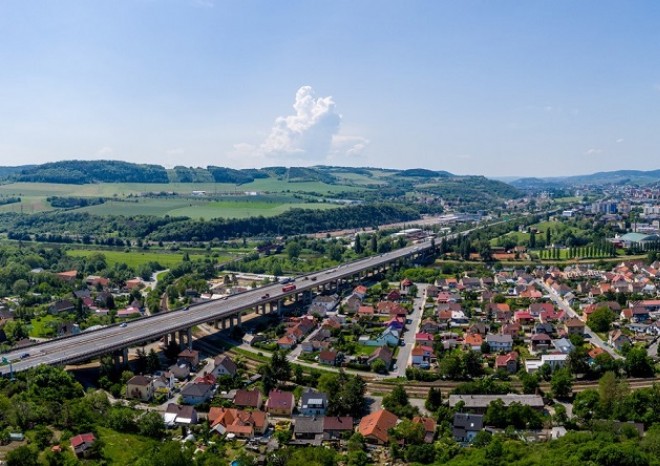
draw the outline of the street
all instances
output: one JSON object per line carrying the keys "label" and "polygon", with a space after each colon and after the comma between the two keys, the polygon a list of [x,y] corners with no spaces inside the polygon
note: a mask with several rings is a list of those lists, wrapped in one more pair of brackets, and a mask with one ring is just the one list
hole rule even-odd
{"label": "street", "polygon": [[[575,311],[569,306],[567,302],[556,293],[557,292],[542,281],[537,279],[536,283],[546,291],[553,303],[571,317],[579,317]],[[589,341],[593,344],[601,348],[609,354],[615,359],[622,359],[624,358],[617,353],[608,345],[594,332],[585,324],[585,332],[583,333],[590,335]]]}
{"label": "street", "polygon": [[407,329],[401,337],[405,344],[404,346],[400,346],[397,361],[397,369],[390,372],[390,376],[395,377],[405,377],[406,369],[411,362],[411,353],[415,343],[415,336],[419,327],[420,321],[423,314],[423,310],[426,298],[426,289],[429,284],[415,284],[418,289],[417,296],[413,301],[413,311],[408,317],[412,322],[405,327]]}

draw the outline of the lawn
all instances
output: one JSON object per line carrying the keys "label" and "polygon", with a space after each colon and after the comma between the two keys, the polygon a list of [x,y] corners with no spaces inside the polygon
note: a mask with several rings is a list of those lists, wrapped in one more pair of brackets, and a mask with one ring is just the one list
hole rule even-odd
{"label": "lawn", "polygon": [[379,348],[375,346],[357,345],[355,347],[355,355],[358,356],[369,356],[373,354],[373,353]]}
{"label": "lawn", "polygon": [[187,216],[193,218],[215,218],[219,217],[228,218],[245,218],[257,216],[271,217],[281,214],[291,209],[296,208],[316,209],[321,210],[340,207],[338,204],[314,203],[291,203],[249,202],[215,201],[196,205],[192,205],[178,209],[170,210],[169,216]]}
{"label": "lawn", "polygon": [[[178,252],[174,253],[164,252],[137,251],[133,250],[127,252],[112,250],[69,249],[66,254],[75,257],[86,257],[96,253],[100,253],[104,255],[109,266],[119,263],[124,263],[130,267],[135,268],[150,262],[157,262],[164,267],[171,267],[181,262],[183,258],[183,253]],[[202,259],[205,256],[201,254],[190,254],[190,260]]]}
{"label": "lawn", "polygon": [[62,321],[56,317],[52,315],[43,315],[45,316],[36,317],[31,320],[29,333],[31,337],[42,338],[49,337],[53,337],[55,334],[55,330],[49,324],[57,323]]}
{"label": "lawn", "polygon": [[105,443],[103,450],[104,456],[109,464],[116,465],[129,465],[134,463],[142,457],[144,452],[148,451],[159,443],[154,440],[141,436],[117,432],[107,428],[98,426],[97,429],[100,439]]}

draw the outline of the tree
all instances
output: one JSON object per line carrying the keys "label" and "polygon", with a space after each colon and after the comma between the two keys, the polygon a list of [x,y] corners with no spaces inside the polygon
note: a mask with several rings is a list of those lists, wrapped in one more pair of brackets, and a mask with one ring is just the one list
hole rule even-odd
{"label": "tree", "polygon": [[354,246],[354,250],[356,254],[362,254],[362,253],[364,249],[361,242],[361,236],[358,234],[355,235]]}
{"label": "tree", "polygon": [[382,359],[378,358],[372,362],[370,367],[373,372],[381,374],[386,374],[388,371],[386,364]]}
{"label": "tree", "polygon": [[654,375],[655,371],[652,359],[648,356],[645,348],[638,346],[633,347],[627,352],[624,364],[625,372],[631,377],[651,377]]}
{"label": "tree", "polygon": [[571,374],[567,368],[561,368],[553,372],[550,384],[551,382],[551,389],[554,396],[558,398],[567,398],[571,396],[572,390],[572,385],[573,383]]}
{"label": "tree", "polygon": [[373,253],[377,252],[378,248],[378,242],[376,234],[372,234],[370,240],[370,249],[372,252]]}
{"label": "tree", "polygon": [[29,287],[29,283],[24,279],[19,279],[14,282],[14,283],[12,287],[12,290],[14,294],[18,296],[22,296],[28,291]]}
{"label": "tree", "polygon": [[442,397],[441,390],[431,387],[429,390],[425,403],[425,406],[428,411],[433,412],[437,411],[442,404]]}
{"label": "tree", "polygon": [[528,245],[530,249],[534,249],[536,246],[536,232],[533,230],[530,231],[529,241]]}
{"label": "tree", "polygon": [[149,352],[147,356],[146,365],[146,373],[153,373],[160,369],[160,361],[158,356],[153,347]]}
{"label": "tree", "polygon": [[611,329],[611,324],[616,318],[615,314],[607,307],[603,306],[604,307],[599,307],[590,315],[588,319],[588,323],[590,328],[597,332],[607,332]]}
{"label": "tree", "polygon": [[592,389],[577,392],[573,405],[573,414],[583,422],[590,421],[597,412],[600,399],[598,392]]}
{"label": "tree", "polygon": [[420,423],[415,423],[408,419],[404,419],[392,429],[393,437],[407,445],[418,445],[423,443],[425,434],[424,426]]}
{"label": "tree", "polygon": [[26,445],[23,445],[7,453],[6,458],[6,462],[7,466],[38,466],[38,452],[32,448]]}
{"label": "tree", "polygon": [[610,418],[614,416],[617,408],[626,396],[628,392],[628,388],[626,384],[617,378],[613,372],[606,372],[601,378],[598,385],[599,401],[599,406],[600,416],[606,418]]}
{"label": "tree", "polygon": [[165,432],[165,427],[161,415],[156,412],[152,411],[144,414],[138,421],[138,429],[140,434],[149,437],[159,439],[163,437]]}

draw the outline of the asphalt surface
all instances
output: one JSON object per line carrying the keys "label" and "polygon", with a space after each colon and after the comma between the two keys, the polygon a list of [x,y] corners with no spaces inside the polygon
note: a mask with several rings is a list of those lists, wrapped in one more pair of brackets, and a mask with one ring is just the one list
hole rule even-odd
{"label": "asphalt surface", "polygon": [[[536,283],[540,285],[547,293],[556,306],[563,310],[571,317],[581,318],[578,315],[569,305],[556,291],[547,285],[541,280],[536,280]],[[622,359],[624,358],[620,355],[587,326],[585,324],[585,335],[591,335],[588,339],[591,343],[601,348],[608,353],[615,359]]]}
{"label": "asphalt surface", "polygon": [[[43,364],[61,364],[79,362],[147,341],[157,339],[166,334],[237,314],[244,310],[253,308],[257,305],[278,300],[306,290],[311,290],[321,285],[351,276],[365,270],[379,266],[383,266],[395,260],[417,254],[431,247],[431,242],[427,241],[378,256],[374,256],[344,264],[338,267],[298,277],[295,282],[296,291],[282,292],[283,284],[273,284],[222,299],[193,305],[186,309],[162,313],[131,321],[124,327],[117,325],[94,331],[50,341],[8,352],[1,356],[12,363],[14,372],[20,371]],[[7,364],[0,367],[0,375],[6,375],[11,370]]]}
{"label": "asphalt surface", "polygon": [[411,323],[406,325],[406,330],[403,334],[401,339],[406,343],[402,346],[400,346],[397,358],[397,369],[390,372],[389,377],[405,377],[406,368],[411,364],[411,352],[415,344],[415,336],[418,331],[420,320],[423,314],[423,308],[425,303],[426,293],[426,288],[429,284],[415,284],[418,288],[418,293],[413,302],[413,312],[406,317],[411,320]]}

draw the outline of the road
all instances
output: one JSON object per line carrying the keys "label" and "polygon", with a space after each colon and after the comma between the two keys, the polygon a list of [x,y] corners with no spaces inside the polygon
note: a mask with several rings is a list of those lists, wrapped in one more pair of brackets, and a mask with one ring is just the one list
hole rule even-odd
{"label": "road", "polygon": [[[321,285],[352,276],[362,271],[386,265],[393,261],[418,254],[431,247],[431,241],[417,244],[381,255],[357,260],[334,268],[298,277],[295,283],[298,289],[283,293],[281,284],[273,284],[221,299],[193,305],[186,309],[168,312],[163,312],[129,322],[125,328],[117,325],[77,335],[53,340],[3,354],[2,356],[13,363],[13,370],[17,372],[43,364],[59,364],[79,362],[147,341],[157,339],[166,334],[219,319],[236,315],[257,305],[279,300],[307,290],[311,290]],[[0,366],[0,374],[5,375],[9,373],[8,365]]]}
{"label": "road", "polygon": [[[578,314],[574,311],[566,301],[553,289],[541,280],[536,280],[536,283],[544,289],[557,307],[558,307],[571,317],[579,318]],[[609,354],[615,359],[623,359],[623,357],[617,353],[608,345],[594,332],[587,326],[585,324],[585,334],[590,335],[589,341],[593,344],[601,348]]]}
{"label": "road", "polygon": [[390,376],[395,377],[405,377],[406,369],[411,363],[411,352],[415,344],[415,336],[419,327],[420,320],[422,316],[426,297],[426,289],[429,284],[415,284],[418,288],[418,293],[413,302],[413,311],[408,317],[411,321],[401,338],[405,344],[399,348],[397,360],[397,369],[390,372]]}

